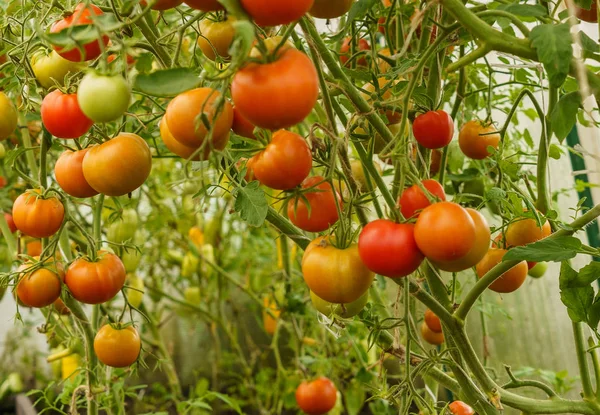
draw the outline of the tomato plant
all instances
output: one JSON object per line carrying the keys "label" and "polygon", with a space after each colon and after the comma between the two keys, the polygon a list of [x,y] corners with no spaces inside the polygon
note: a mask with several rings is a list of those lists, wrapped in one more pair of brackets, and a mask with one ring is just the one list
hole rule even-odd
{"label": "tomato plant", "polygon": [[[488,287],[495,292],[504,293],[510,293],[516,291],[525,282],[528,271],[527,261],[522,261],[509,270],[505,272]],[[502,259],[507,252],[505,249],[491,248],[483,258],[476,266],[477,273],[480,278],[484,276],[487,272],[502,261]]]}
{"label": "tomato plant", "polygon": [[440,345],[445,342],[444,336],[442,332],[435,332],[429,328],[425,321],[421,324],[421,333],[423,340],[432,345]]}
{"label": "tomato plant", "polygon": [[[344,65],[348,65],[348,63],[351,57],[350,54],[351,48],[352,38],[345,38],[340,48],[340,60]],[[369,43],[364,39],[359,39],[357,47],[358,52],[370,51],[371,47]],[[367,66],[368,62],[365,56],[356,59],[356,64],[359,66]]]}
{"label": "tomato plant", "polygon": [[435,333],[441,333],[442,329],[441,322],[438,316],[430,310],[428,308],[425,313],[424,320],[425,323],[429,329]]}

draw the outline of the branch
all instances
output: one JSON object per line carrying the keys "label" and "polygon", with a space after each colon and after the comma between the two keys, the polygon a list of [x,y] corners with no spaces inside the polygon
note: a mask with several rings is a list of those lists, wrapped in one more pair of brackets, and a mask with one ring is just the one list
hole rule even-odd
{"label": "branch", "polygon": [[552,390],[549,386],[541,382],[534,380],[520,380],[515,377],[511,370],[510,366],[505,365],[505,369],[511,381],[503,386],[503,389],[507,389],[525,387],[534,387],[539,389],[543,391],[551,398],[556,398],[557,396],[556,392]]}

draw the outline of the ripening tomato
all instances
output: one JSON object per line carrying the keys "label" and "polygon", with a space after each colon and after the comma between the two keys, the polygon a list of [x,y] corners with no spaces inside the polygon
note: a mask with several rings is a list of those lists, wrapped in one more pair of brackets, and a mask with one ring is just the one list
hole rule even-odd
{"label": "ripening tomato", "polygon": [[[174,8],[178,6],[183,3],[183,0],[157,0],[151,8],[153,10],[157,10],[162,11]],[[147,5],[147,1],[145,0],[141,0],[140,3],[141,6],[146,7]]]}
{"label": "ripening tomato", "polygon": [[238,109],[235,106],[233,109],[233,120],[232,129],[234,133],[245,138],[256,139],[254,132],[255,126],[242,115]]}
{"label": "ripening tomato", "polygon": [[22,194],[14,201],[12,213],[15,224],[22,233],[28,236],[39,238],[45,238],[54,235],[60,228],[63,222],[64,216],[64,207],[57,197],[51,196],[43,199],[40,189],[33,189]]}
{"label": "ripening tomato", "polygon": [[[233,121],[233,108],[226,98],[217,90],[210,88],[197,88],[178,95],[169,103],[165,115],[167,125],[170,132],[177,141],[186,146],[197,148],[204,145],[208,151],[215,149],[220,150],[224,149],[229,139],[229,134]],[[206,126],[201,118],[205,118],[210,126]],[[209,128],[212,129],[212,135],[209,135]]]}
{"label": "ripening tomato", "polygon": [[432,331],[436,333],[442,333],[442,327],[441,322],[438,316],[429,309],[427,309],[425,313],[425,316],[424,321],[428,328]]}
{"label": "ripening tomato", "polygon": [[459,260],[467,255],[474,246],[476,239],[476,229],[474,221],[466,210],[456,203],[448,202],[440,202],[429,206],[422,211],[417,220],[415,228],[415,239],[419,248],[427,258],[435,262],[447,262]]}
{"label": "ripening tomato", "polygon": [[416,117],[413,123],[413,134],[417,142],[427,149],[437,149],[445,147],[451,142],[454,132],[454,124],[452,119],[449,114],[442,110],[429,111]]}
{"label": "ripening tomato", "polygon": [[338,192],[321,176],[315,176],[307,179],[302,183],[302,189],[312,189],[302,193],[302,196],[297,196],[289,201],[287,210],[288,216],[293,224],[306,231],[313,232],[321,232],[326,230],[339,220],[338,207],[342,210],[342,200]]}
{"label": "ripening tomato", "polygon": [[419,216],[420,211],[421,211],[432,204],[421,187],[422,186],[430,193],[433,200],[438,199],[445,202],[446,198],[445,192],[442,186],[438,181],[432,179],[422,180],[421,186],[416,184],[403,191],[398,202],[402,215],[407,219]]}
{"label": "ripening tomato", "polygon": [[[126,54],[126,62],[128,66],[133,66],[136,62],[136,58],[129,54]],[[107,63],[110,64],[116,61],[121,55],[114,54],[110,54],[106,59]]]}
{"label": "ripening tomato", "polygon": [[267,56],[273,55],[276,49],[280,52],[285,49],[291,48],[295,48],[295,46],[289,38],[283,43],[284,37],[279,35],[276,35],[265,38],[262,42],[262,46],[266,55],[263,54],[263,50],[257,45],[253,47],[249,56],[252,58],[264,60]]}
{"label": "ripening tomato", "polygon": [[128,326],[124,328],[107,324],[100,328],[94,339],[94,351],[99,361],[108,366],[116,368],[122,368],[130,366],[138,359],[141,349],[141,340],[138,331],[132,326]]}
{"label": "ripening tomato", "polygon": [[505,242],[508,247],[523,246],[545,238],[551,234],[551,228],[550,224],[546,219],[541,228],[539,227],[537,221],[535,219],[527,218],[518,218],[509,224],[505,233]]}
{"label": "ripening tomato", "polygon": [[[366,92],[361,93],[364,98],[370,102],[374,100],[390,101],[394,98],[392,92],[394,81],[390,81],[381,76],[378,80],[378,88],[372,83],[366,84],[363,88]],[[389,124],[396,124],[400,122],[402,113],[391,109],[384,110],[380,110],[380,112],[386,115]],[[398,133],[400,132],[400,126],[397,127]],[[379,94],[379,97],[375,96]]]}
{"label": "ripening tomato", "polygon": [[17,228],[12,216],[10,213],[4,213],[4,217],[7,224],[11,233],[15,233],[17,230]]}
{"label": "ripening tomato", "polygon": [[201,160],[201,155],[204,157],[208,157],[209,149],[207,148],[202,151],[198,151],[199,148],[189,147],[181,143],[175,139],[169,130],[165,117],[162,117],[160,124],[160,134],[163,141],[166,147],[173,153],[186,160],[192,158],[191,160],[196,161]]}
{"label": "ripening tomato", "polygon": [[[263,299],[263,307],[264,307],[262,315],[263,319],[263,326],[266,332],[272,336],[275,332],[277,327],[277,323],[281,312],[277,306],[276,301],[270,296],[265,296]],[[273,316],[265,310],[270,309],[273,315]]]}
{"label": "ripening tomato", "polygon": [[270,0],[240,0],[241,5],[245,10],[259,26],[275,26],[287,24],[300,19],[309,11],[313,4],[313,0],[296,0],[292,1]]}
{"label": "ripening tomato", "polygon": [[108,301],[115,297],[123,287],[126,278],[126,274],[124,266],[121,260],[114,254],[99,250],[97,259],[94,262],[87,258],[80,258],[75,260],[68,268],[65,279],[66,284],[74,298],[83,303],[88,304],[100,304]]}
{"label": "ripening tomato", "polygon": [[346,304],[337,304],[326,301],[317,296],[312,290],[310,294],[311,301],[314,307],[321,313],[327,316],[335,315],[344,318],[350,318],[358,314],[366,305],[368,301],[369,295],[368,291],[363,294],[360,298],[353,302]]}
{"label": "ripening tomato", "polygon": [[347,304],[356,301],[368,290],[374,278],[374,274],[365,266],[359,255],[358,246],[354,244],[344,249],[340,249],[332,245],[329,237],[319,237],[312,241],[306,249],[302,261],[302,271],[304,279],[310,290],[314,292],[317,296],[328,302],[338,304]]}
{"label": "ripening tomato", "polygon": [[491,155],[488,151],[488,147],[498,148],[501,138],[495,127],[491,124],[485,124],[477,120],[473,120],[466,123],[461,129],[459,135],[459,145],[462,152],[468,157],[472,159],[483,160]]}
{"label": "ripening tomato", "polygon": [[236,30],[234,26],[235,18],[229,17],[223,21],[216,21],[209,18],[204,18],[199,24],[200,34],[197,39],[198,45],[206,57],[212,61],[215,61],[217,56],[225,60],[230,60],[229,49],[233,42],[235,36]]}
{"label": "ripening tomato", "polygon": [[424,258],[415,241],[413,224],[399,224],[389,220],[380,219],[369,223],[365,226],[360,234],[358,242],[359,253],[362,261],[371,271],[381,275],[393,278],[404,277],[414,272],[420,265]]}
{"label": "ripening tomato", "polygon": [[428,343],[434,345],[441,345],[444,341],[444,336],[442,332],[435,332],[431,330],[428,326],[424,320],[421,326],[421,334],[424,340]]}
{"label": "ripening tomato", "polygon": [[332,19],[340,17],[347,13],[353,5],[354,0],[314,0],[313,5],[309,12],[313,17],[324,19]]}
{"label": "ripening tomato", "polygon": [[336,404],[338,390],[332,381],[325,377],[321,377],[311,382],[303,381],[298,387],[295,394],[297,404],[302,411],[309,415],[321,415],[325,414],[334,408]]}
{"label": "ripening tomato", "polygon": [[453,401],[449,406],[450,411],[454,415],[475,415],[475,411],[470,406],[465,403],[461,401]]}
{"label": "ripening tomato", "polygon": [[578,18],[584,21],[591,23],[598,23],[598,16],[597,5],[596,0],[592,0],[590,9],[588,10],[581,7],[576,4],[574,4],[575,9],[575,13]]}
{"label": "ripening tomato", "polygon": [[[49,31],[52,33],[57,33],[70,30],[71,27],[93,24],[93,16],[99,16],[103,14],[102,10],[98,7],[94,5],[87,5],[84,3],[79,3],[75,8],[72,14],[54,23]],[[102,49],[99,40],[95,40],[83,45],[84,54],[81,53],[80,48],[76,47],[66,49],[60,46],[52,46],[63,58],[74,62],[78,62],[95,59],[101,55]],[[108,36],[103,35],[101,40],[105,48],[109,40]]]}
{"label": "ripening tomato", "polygon": [[70,61],[60,56],[54,49],[50,54],[39,51],[32,56],[31,61],[31,66],[35,76],[38,81],[43,88],[48,89],[57,84],[63,87],[66,75],[78,73],[82,68],[81,64]]}
{"label": "ripening tomato", "polygon": [[18,270],[19,279],[17,284],[16,293],[20,301],[25,305],[29,307],[41,308],[53,304],[59,297],[61,292],[62,278],[61,274],[63,273],[62,266],[51,260],[41,264],[36,262],[28,262],[20,266]]}
{"label": "ripening tomato", "polygon": [[[504,273],[489,286],[490,289],[499,293],[510,293],[518,289],[525,281],[527,277],[528,269],[526,261],[521,261],[515,266]],[[490,270],[495,266],[501,262],[507,250],[503,249],[490,248],[488,252],[480,262],[476,266],[477,275],[481,278]]]}
{"label": "ripening tomato", "polygon": [[110,196],[120,196],[128,194],[141,186],[150,174],[152,163],[152,158],[149,146],[141,137],[132,133],[120,133],[118,136],[100,145],[91,147],[85,155],[82,165],[84,177],[91,187],[100,193]]}
{"label": "ripening tomato", "polygon": [[[348,37],[349,38],[345,38],[340,48],[340,60],[342,64],[347,65],[349,60],[352,56],[350,52],[351,52],[351,48],[352,38]],[[364,39],[360,38],[358,42],[357,49],[358,49],[355,53],[362,51],[370,51],[371,47],[369,43]],[[364,54],[356,60],[357,66],[367,66],[368,63],[365,54]]]}
{"label": "ripening tomato", "polygon": [[[108,122],[116,120],[122,116],[127,110],[129,106],[131,98],[131,90],[127,81],[121,75],[107,76],[92,72],[85,75],[81,81],[78,89],[77,96],[82,112],[93,121],[98,122]],[[110,106],[105,104],[110,102]]]}
{"label": "ripening tomato", "polygon": [[84,158],[89,149],[87,148],[75,152],[68,150],[61,154],[55,165],[55,172],[56,180],[61,188],[69,195],[79,198],[85,198],[94,196],[99,193],[91,187],[84,177],[82,165]]}
{"label": "ripening tomato", "polygon": [[275,61],[268,63],[250,63],[235,74],[231,87],[231,91],[234,104],[243,116],[251,123],[262,128],[274,130],[290,127],[301,122],[309,115],[316,104],[319,92],[319,83],[316,69],[310,58],[303,53],[293,48],[286,48],[279,51]]}
{"label": "ripening tomato", "polygon": [[298,186],[306,179],[312,167],[312,155],[309,147],[303,137],[295,133],[284,130],[279,130],[273,134],[271,141],[264,150],[253,157],[252,170],[255,178],[264,185],[273,189],[282,190],[288,190]]}
{"label": "ripening tomato", "polygon": [[42,252],[42,245],[40,240],[39,239],[35,239],[27,242],[26,245],[25,253],[29,256],[33,257],[40,256]]}
{"label": "ripening tomato", "polygon": [[43,124],[50,134],[58,138],[69,139],[75,139],[80,137],[88,132],[94,123],[94,122],[85,115],[80,107],[77,94],[64,94],[58,89],[45,96],[42,102],[40,111]]}
{"label": "ripening tomato", "polygon": [[4,92],[0,91],[0,114],[3,114],[0,118],[0,141],[9,138],[13,133],[17,127],[18,118],[18,114],[16,109],[11,101]]}
{"label": "ripening tomato", "polygon": [[222,10],[225,8],[216,0],[185,0],[184,3],[190,7],[199,10],[206,12]]}

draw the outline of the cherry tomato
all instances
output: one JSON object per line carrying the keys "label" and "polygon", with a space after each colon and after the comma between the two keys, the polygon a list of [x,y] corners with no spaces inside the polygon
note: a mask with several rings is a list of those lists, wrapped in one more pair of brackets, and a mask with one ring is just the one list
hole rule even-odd
{"label": "cherry tomato", "polygon": [[326,230],[339,220],[337,205],[342,209],[342,199],[336,190],[321,176],[315,176],[307,179],[302,183],[302,189],[312,189],[305,192],[301,196],[297,196],[289,201],[287,210],[288,216],[293,224],[306,231],[313,232],[321,232]]}
{"label": "cherry tomato", "polygon": [[128,194],[141,186],[150,174],[152,163],[152,158],[149,146],[141,137],[132,133],[120,133],[118,136],[100,145],[91,147],[85,155],[82,165],[85,179],[97,192],[110,196],[120,196]]}
{"label": "cherry tomato", "polygon": [[442,333],[442,327],[441,322],[438,316],[430,310],[428,308],[425,313],[425,317],[424,321],[428,328],[432,331],[436,333]]}
{"label": "cherry tomato", "polygon": [[424,187],[431,195],[435,199],[436,198],[442,201],[446,201],[446,196],[443,187],[438,181],[432,179],[422,180],[421,186],[416,184],[403,191],[398,202],[403,216],[408,219],[419,216],[420,211],[421,211],[432,204],[420,186]]}
{"label": "cherry tomato", "polygon": [[269,0],[240,0],[240,4],[258,25],[263,26],[275,26],[287,24],[300,19],[305,14],[309,11],[313,4],[313,0],[297,0],[291,1]]}
{"label": "cherry tomato", "polygon": [[[492,290],[499,293],[511,293],[518,289],[526,280],[528,269],[526,261],[522,261],[506,272],[502,274],[500,278],[497,279],[488,287]],[[481,278],[491,269],[502,261],[503,256],[506,254],[507,250],[503,249],[490,248],[488,252],[480,262],[476,266],[477,275]]]}
{"label": "cherry tomato", "polygon": [[547,270],[548,266],[546,262],[535,263],[534,267],[529,267],[529,262],[528,263],[528,268],[529,268],[528,275],[532,277],[537,279],[543,277],[545,274]]}
{"label": "cherry tomato", "polygon": [[286,48],[280,51],[276,60],[269,63],[250,63],[235,74],[232,82],[231,91],[234,104],[242,115],[251,123],[262,128],[274,130],[290,127],[301,122],[309,115],[316,104],[319,92],[318,76],[313,62],[303,53],[293,48]]}
{"label": "cherry tomato", "polygon": [[217,56],[225,60],[230,60],[229,50],[234,40],[236,31],[234,25],[235,19],[230,17],[223,21],[216,21],[209,18],[204,18],[199,24],[200,34],[197,39],[198,45],[208,59],[215,61]]}
{"label": "cherry tomato", "polygon": [[94,123],[94,122],[85,115],[80,107],[77,94],[64,94],[59,90],[55,90],[45,96],[42,102],[41,109],[41,116],[43,124],[50,133],[57,138],[72,139],[78,138],[87,133]]}
{"label": "cherry tomato", "polygon": [[35,77],[43,88],[48,89],[56,85],[63,86],[64,82],[66,76],[79,72],[81,68],[81,64],[75,63],[60,56],[54,49],[49,55],[41,51],[37,52],[31,59],[31,64]]}
{"label": "cherry tomato", "polygon": [[315,293],[311,291],[310,294],[311,301],[314,307],[321,313],[327,316],[335,315],[344,318],[350,318],[358,314],[367,304],[369,296],[368,291],[363,294],[360,298],[353,302],[346,304],[337,304],[331,303],[320,298]]}
{"label": "cherry tomato", "polygon": [[332,19],[340,17],[347,13],[353,5],[354,0],[314,0],[313,5],[309,12],[313,17],[324,19]]}
{"label": "cherry tomato", "polygon": [[135,308],[139,308],[143,301],[143,297],[145,288],[144,280],[142,278],[135,275],[129,275],[127,279],[127,288],[125,288],[125,291],[128,303]]}
{"label": "cherry tomato", "polygon": [[518,218],[509,224],[505,233],[505,241],[507,246],[510,247],[521,246],[529,244],[545,238],[551,234],[551,228],[550,223],[546,220],[540,228],[537,222],[535,219],[527,218]]}
{"label": "cherry tomato", "polygon": [[16,292],[19,299],[23,304],[29,307],[41,308],[52,304],[60,297],[62,281],[61,275],[62,271],[62,267],[54,263],[54,261],[49,261],[42,264],[34,262],[28,262],[20,266],[18,270],[19,279],[17,285]]}
{"label": "cherry tomato", "polygon": [[420,250],[428,258],[436,262],[448,262],[458,260],[466,256],[474,246],[476,239],[476,230],[474,221],[466,210],[456,203],[446,202],[438,202],[424,209],[418,217],[415,228],[415,239]]}
{"label": "cherry tomato", "polygon": [[240,136],[247,138],[256,139],[254,132],[255,126],[242,115],[238,109],[235,106],[233,109],[233,120],[232,129],[234,133]]}
{"label": "cherry tomato", "polygon": [[453,415],[475,415],[475,411],[470,406],[465,403],[461,401],[453,401],[449,406],[449,408]]}
{"label": "cherry tomato", "polygon": [[43,198],[39,189],[33,189],[22,194],[14,201],[12,213],[14,222],[18,229],[25,235],[37,238],[45,238],[54,235],[61,227],[64,217],[64,205],[54,196]]}
{"label": "cherry tomato", "polygon": [[332,381],[325,377],[321,377],[311,382],[303,381],[298,387],[295,394],[297,404],[302,411],[309,415],[324,415],[335,407],[337,400],[337,389]]}
{"label": "cherry tomato", "polygon": [[82,165],[84,158],[89,149],[87,148],[75,152],[67,150],[60,156],[55,165],[55,173],[56,179],[60,187],[69,195],[79,198],[86,198],[94,196],[99,193],[91,187],[84,177]]}
{"label": "cherry tomato", "polygon": [[201,160],[201,156],[206,158],[208,157],[209,149],[207,148],[203,151],[198,151],[198,148],[189,147],[181,143],[175,139],[169,130],[165,117],[162,117],[160,124],[160,131],[161,137],[165,145],[170,151],[178,156],[187,160],[191,158],[191,160],[196,161]]}
{"label": "cherry tomato", "polygon": [[330,239],[325,237],[319,237],[311,242],[305,251],[302,261],[302,271],[304,279],[310,290],[314,292],[317,296],[328,302],[338,304],[349,304],[359,299],[369,288],[374,278],[374,274],[363,264],[358,251],[358,246],[354,244],[344,249],[340,249],[332,245]]}
{"label": "cherry tomato", "polygon": [[[352,56],[351,55],[351,48],[352,38],[348,37],[349,38],[345,38],[340,48],[340,60],[342,64],[347,65],[349,60]],[[358,40],[357,48],[356,52],[365,51],[371,51],[371,45],[366,40],[362,38]],[[367,66],[368,64],[367,59],[365,54],[364,54],[356,60],[357,66]]]}
{"label": "cherry tomato", "polygon": [[254,176],[258,180],[264,185],[273,189],[282,190],[288,190],[298,186],[306,179],[312,167],[312,155],[307,143],[300,135],[286,130],[279,130],[273,134],[271,141],[264,150],[253,157],[252,168]]}
{"label": "cherry tomato", "polygon": [[449,114],[442,110],[429,111],[416,117],[413,123],[413,134],[417,142],[427,149],[437,149],[445,147],[451,142],[454,132],[454,124],[452,119]]}
{"label": "cherry tomato", "polygon": [[[130,87],[126,80],[120,75],[108,76],[100,75],[94,72],[90,72],[84,76],[79,85],[77,96],[81,109],[85,115],[95,122],[108,122],[116,120],[126,112],[129,106],[131,98],[131,92]],[[110,106],[105,104],[110,102]]]}
{"label": "cherry tomato", "polygon": [[8,226],[11,233],[15,233],[17,230],[17,228],[12,216],[10,213],[4,213],[4,217],[6,221]]}
{"label": "cherry tomato", "polygon": [[431,330],[428,326],[424,320],[421,326],[421,334],[424,340],[428,343],[434,345],[441,345],[444,341],[444,336],[442,332],[435,332]]}
{"label": "cherry tomato", "polygon": [[[263,304],[264,308],[263,313],[263,326],[266,332],[271,335],[275,333],[277,326],[277,324],[281,311],[278,309],[276,301],[270,296],[264,296],[263,299]],[[274,316],[274,317],[265,310],[270,309]]]}
{"label": "cherry tomato", "polygon": [[[360,93],[365,99],[371,102],[374,100],[389,101],[393,100],[392,88],[395,81],[390,81],[385,78],[381,77],[377,79],[378,87],[371,83],[366,84],[363,88],[365,92]],[[380,110],[380,112],[386,116],[389,124],[396,124],[400,122],[402,114],[399,112],[391,109],[385,110]],[[380,97],[374,97],[378,91],[379,93]],[[400,125],[398,125],[397,130],[400,131]]]}
{"label": "cherry tomato", "polygon": [[184,3],[190,7],[198,10],[205,11],[205,12],[222,10],[225,8],[216,0],[185,0]]}
{"label": "cherry tomato", "polygon": [[115,297],[123,287],[126,278],[126,274],[124,266],[121,260],[115,255],[111,253],[103,251],[99,251],[96,261],[85,258],[76,259],[68,268],[65,279],[66,284],[74,298],[83,303],[88,304],[100,304],[108,301]]}
{"label": "cherry tomato", "polygon": [[359,253],[362,261],[371,271],[381,275],[393,278],[403,277],[411,274],[419,267],[424,258],[415,241],[413,224],[399,224],[389,220],[380,219],[369,223],[363,229],[359,237],[358,244]]}
{"label": "cherry tomato", "polygon": [[587,22],[592,23],[597,23],[598,19],[597,4],[595,0],[592,0],[591,4],[591,8],[588,10],[578,6],[575,3],[576,16],[580,19]]}
{"label": "cherry tomato", "polygon": [[141,340],[138,331],[132,326],[128,326],[124,328],[116,327],[107,324],[100,328],[94,339],[94,351],[99,361],[108,366],[116,368],[122,368],[130,366],[138,359],[141,349]]}
{"label": "cherry tomato", "polygon": [[4,92],[0,91],[0,114],[2,114],[2,117],[0,117],[0,140],[4,140],[10,137],[13,133],[17,127],[18,114],[13,104]]}
{"label": "cherry tomato", "polygon": [[491,155],[488,151],[488,147],[498,148],[501,138],[495,127],[492,124],[486,125],[477,120],[473,120],[466,123],[461,129],[459,135],[459,145],[462,152],[468,157],[472,159],[483,160]]}
{"label": "cherry tomato", "polygon": [[[75,26],[88,25],[93,24],[94,16],[99,16],[103,14],[102,10],[98,7],[94,5],[86,5],[80,2],[75,8],[72,14],[54,23],[49,31],[52,33],[58,33]],[[101,55],[102,48],[98,39],[83,45],[83,56],[79,48],[75,47],[71,49],[66,49],[59,46],[53,46],[56,51],[65,59],[75,62],[78,62],[95,59]],[[104,47],[106,47],[109,40],[108,36],[104,35],[101,39]]]}

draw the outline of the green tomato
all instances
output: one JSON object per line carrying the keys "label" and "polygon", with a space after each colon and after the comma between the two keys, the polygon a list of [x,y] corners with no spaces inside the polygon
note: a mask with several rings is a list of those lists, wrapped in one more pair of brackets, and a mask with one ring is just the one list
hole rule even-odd
{"label": "green tomato", "polygon": [[368,301],[368,291],[355,301],[351,303],[342,305],[343,304],[333,304],[322,299],[311,291],[310,294],[312,304],[318,311],[327,316],[334,315],[344,318],[350,318],[356,315],[364,308]]}
{"label": "green tomato", "polygon": [[187,287],[184,292],[184,297],[186,302],[193,305],[199,305],[201,302],[201,294],[200,287],[195,286],[193,287]]}
{"label": "green tomato", "polygon": [[48,89],[56,85],[64,86],[65,77],[70,74],[74,74],[78,72],[83,68],[81,63],[72,62],[63,58],[55,51],[53,51],[48,55],[41,51],[38,51],[31,59],[31,64],[35,77],[43,88]]}
{"label": "green tomato", "polygon": [[[202,259],[207,261],[211,263],[215,263],[214,249],[211,244],[204,244],[200,250],[200,252]],[[204,276],[208,277],[212,275],[214,271],[213,267],[207,263],[202,263],[202,271]]]}
{"label": "green tomato", "polygon": [[129,106],[131,98],[131,90],[129,85],[125,79],[120,75],[110,76],[105,76],[90,72],[81,81],[77,94],[78,102],[82,111],[87,117],[96,122],[108,122],[116,120],[126,112]]}
{"label": "green tomato", "polygon": [[129,303],[135,308],[139,308],[142,303],[145,287],[143,279],[135,274],[131,274],[128,278],[127,283],[128,287],[125,290],[126,296]]}
{"label": "green tomato", "polygon": [[538,262],[535,266],[528,271],[529,276],[530,276],[537,279],[543,277],[547,271],[548,266],[546,262]]}
{"label": "green tomato", "polygon": [[4,92],[0,91],[0,140],[3,140],[7,138],[14,132],[17,127],[18,118],[18,114],[16,109],[12,102],[6,95]]}
{"label": "green tomato", "polygon": [[181,274],[184,278],[191,278],[197,273],[200,263],[199,258],[195,256],[192,252],[187,252],[182,261]]}
{"label": "green tomato", "polygon": [[133,209],[124,209],[121,218],[116,220],[116,221],[108,226],[107,231],[107,237],[109,241],[116,243],[121,243],[134,238],[138,225],[138,219],[137,212]]}
{"label": "green tomato", "polygon": [[1,142],[0,145],[0,159],[4,159],[6,155],[6,150],[3,144]]}
{"label": "green tomato", "polygon": [[134,249],[129,249],[123,252],[120,259],[121,259],[124,265],[126,272],[131,273],[136,271],[141,261],[142,255],[138,250]]}

